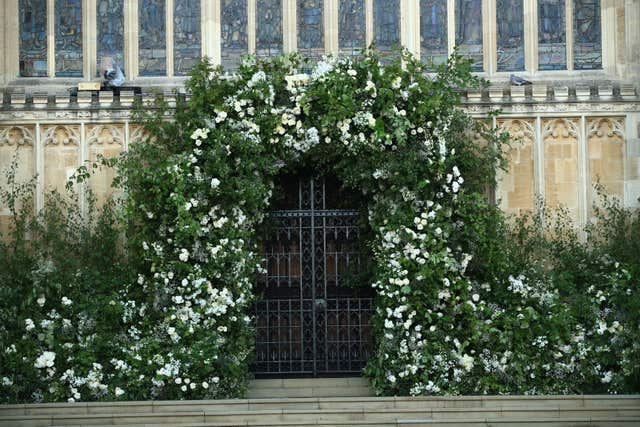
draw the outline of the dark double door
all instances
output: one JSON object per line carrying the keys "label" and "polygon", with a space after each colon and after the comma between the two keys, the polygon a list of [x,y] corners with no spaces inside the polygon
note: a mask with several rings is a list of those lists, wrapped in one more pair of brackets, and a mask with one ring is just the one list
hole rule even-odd
{"label": "dark double door", "polygon": [[361,233],[356,221],[358,212],[348,207],[348,199],[335,181],[322,178],[286,177],[277,189],[284,194],[273,196],[278,201],[268,220],[267,235],[263,245],[264,271],[257,284],[258,300],[255,305],[256,351],[253,372],[258,376],[324,376],[359,373],[364,367],[371,351],[370,319],[372,314],[372,294],[368,286],[354,286],[361,269],[362,257],[356,246]]}

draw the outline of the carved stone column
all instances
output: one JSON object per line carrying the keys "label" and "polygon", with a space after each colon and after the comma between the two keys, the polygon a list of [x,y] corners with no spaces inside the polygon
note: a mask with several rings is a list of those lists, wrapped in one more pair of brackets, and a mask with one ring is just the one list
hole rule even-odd
{"label": "carved stone column", "polygon": [[640,1],[634,0],[626,0],[625,7],[625,22],[626,44],[626,56],[628,63],[627,69],[625,75],[626,79],[633,81],[638,85],[638,76],[640,76]]}

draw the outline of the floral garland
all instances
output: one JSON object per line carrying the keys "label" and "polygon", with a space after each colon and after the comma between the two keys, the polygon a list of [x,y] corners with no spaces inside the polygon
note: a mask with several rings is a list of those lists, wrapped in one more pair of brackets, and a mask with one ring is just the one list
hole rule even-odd
{"label": "floral garland", "polygon": [[[377,268],[375,272],[379,321],[385,325],[381,349],[387,358],[394,347],[393,363],[385,363],[384,383],[393,390],[400,379],[424,374],[425,364],[417,359],[429,333],[448,324],[473,324],[478,294],[470,295],[464,271],[471,256],[450,247],[449,241],[459,223],[451,222],[465,181],[456,160],[465,156],[463,145],[448,142],[455,135],[466,140],[461,130],[471,122],[457,110],[453,81],[472,78],[453,67],[445,68],[437,80],[426,76],[422,64],[408,58],[383,66],[372,52],[360,61],[334,56],[318,63],[310,75],[295,74],[300,62],[296,55],[266,62],[244,64],[237,75],[228,76],[206,66],[190,79],[192,98],[177,114],[172,130],[177,132],[175,145],[166,155],[158,153],[162,166],[148,168],[159,175],[141,177],[128,173],[131,214],[145,221],[137,235],[153,276],[140,278],[139,284],[155,290],[150,295],[163,294],[163,317],[152,321],[157,332],[149,344],[173,349],[171,360],[149,352],[143,360],[158,360],[159,369],[152,380],[155,395],[182,397],[201,394],[184,385],[184,377],[202,379],[202,373],[193,371],[193,346],[207,343],[206,355],[234,355],[233,360],[204,360],[196,365],[212,367],[204,381],[217,386],[203,394],[219,397],[229,395],[240,386],[227,369],[245,370],[250,352],[248,328],[252,276],[259,263],[253,235],[269,205],[273,177],[283,168],[298,164],[330,165],[340,179],[370,198],[368,221],[374,233],[373,246]],[[439,290],[444,283],[452,304],[427,324],[422,292]],[[442,362],[460,365],[468,373],[472,363],[462,335],[447,344],[453,359]],[[148,201],[148,190],[161,182],[174,191]],[[135,148],[130,158],[136,165],[149,160],[148,146]],[[135,352],[141,352],[143,340],[136,342]],[[428,392],[415,385],[413,393]],[[429,97],[434,91],[440,98]]]}

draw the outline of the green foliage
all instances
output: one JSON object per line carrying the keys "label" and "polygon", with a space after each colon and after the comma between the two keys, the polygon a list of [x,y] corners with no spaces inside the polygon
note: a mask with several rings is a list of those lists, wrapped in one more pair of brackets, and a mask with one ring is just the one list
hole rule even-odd
{"label": "green foliage", "polygon": [[[90,384],[72,384],[72,376],[84,377],[93,371],[97,375],[114,378],[108,383],[118,384],[110,361],[119,351],[121,329],[120,312],[113,302],[120,300],[119,289],[132,278],[123,253],[116,215],[116,207],[112,201],[98,210],[89,192],[87,214],[83,214],[75,197],[54,192],[47,194],[44,209],[34,214],[32,197],[36,182],[20,183],[15,180],[17,164],[15,160],[6,174],[7,185],[0,188],[0,202],[12,212],[9,235],[0,236],[0,332],[0,376],[3,382],[0,386],[0,402],[12,402],[45,400],[52,401],[65,400],[79,391],[82,395],[113,396],[113,390],[90,390]],[[55,352],[55,372],[36,368],[34,363],[44,351]],[[65,372],[68,380],[59,380]]]}
{"label": "green foliage", "polygon": [[572,342],[581,337],[579,365],[568,391],[586,393],[611,392],[637,392],[640,388],[640,356],[638,343],[640,319],[640,306],[638,272],[640,264],[637,254],[637,242],[640,235],[640,216],[637,210],[622,207],[618,199],[606,194],[603,187],[596,184],[599,199],[593,207],[591,220],[583,230],[579,229],[564,209],[551,210],[541,201],[535,214],[523,215],[512,224],[501,249],[509,256],[509,265],[512,270],[528,271],[529,277],[545,282],[554,289],[565,314],[555,322],[552,317],[543,318],[542,327],[554,332],[563,331],[572,333]]}

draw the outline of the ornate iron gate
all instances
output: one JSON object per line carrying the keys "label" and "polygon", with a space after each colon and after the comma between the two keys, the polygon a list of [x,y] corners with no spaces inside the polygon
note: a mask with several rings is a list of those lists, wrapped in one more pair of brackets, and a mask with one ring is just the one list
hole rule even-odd
{"label": "ornate iron gate", "polygon": [[364,367],[371,350],[370,318],[372,314],[372,294],[368,288],[345,286],[346,280],[359,270],[361,260],[354,246],[361,232],[356,223],[357,211],[344,208],[346,197],[339,192],[340,186],[328,179],[288,179],[284,184],[285,198],[270,215],[272,226],[263,248],[265,274],[261,276],[257,286],[258,300],[255,305],[256,357],[252,370],[257,376],[282,375],[316,376],[357,373]]}

